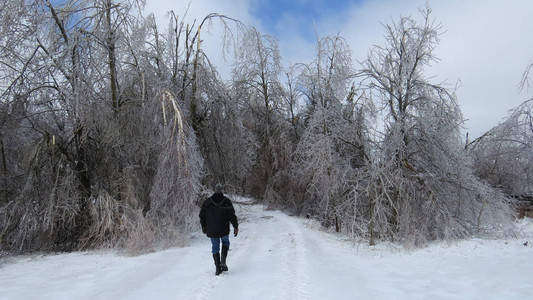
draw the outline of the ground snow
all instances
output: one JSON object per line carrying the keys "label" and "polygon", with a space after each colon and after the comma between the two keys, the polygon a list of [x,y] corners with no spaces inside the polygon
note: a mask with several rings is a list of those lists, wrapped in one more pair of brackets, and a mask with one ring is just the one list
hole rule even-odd
{"label": "ground snow", "polygon": [[0,262],[0,299],[389,299],[531,299],[533,295],[533,222],[528,219],[519,221],[520,235],[506,240],[490,240],[472,239],[453,244],[439,243],[411,252],[384,243],[373,247],[348,241],[341,236],[322,231],[313,223],[308,220],[288,216],[278,211],[265,211],[262,205],[235,204],[241,223],[239,237],[232,238],[228,260],[229,272],[215,277],[209,240],[200,234],[193,235],[190,246],[134,257],[126,257],[107,252],[87,252],[55,255],[12,257]]}

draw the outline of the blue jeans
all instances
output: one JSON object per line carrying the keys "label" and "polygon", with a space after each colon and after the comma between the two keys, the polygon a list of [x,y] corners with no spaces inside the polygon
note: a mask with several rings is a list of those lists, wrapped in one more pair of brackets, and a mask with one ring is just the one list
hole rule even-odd
{"label": "blue jeans", "polygon": [[222,245],[225,246],[229,247],[230,246],[229,235],[226,235],[226,236],[219,238],[210,238],[212,243],[212,253],[214,254],[219,253],[220,249],[220,242],[222,242]]}

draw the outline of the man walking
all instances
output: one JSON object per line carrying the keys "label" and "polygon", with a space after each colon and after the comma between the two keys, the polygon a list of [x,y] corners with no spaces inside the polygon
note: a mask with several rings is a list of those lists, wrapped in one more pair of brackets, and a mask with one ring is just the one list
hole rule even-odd
{"label": "man walking", "polygon": [[[226,260],[230,244],[229,237],[230,229],[229,224],[231,223],[234,229],[234,236],[236,237],[238,233],[238,223],[234,208],[231,201],[223,195],[224,185],[218,183],[215,187],[215,193],[204,201],[199,215],[203,233],[211,238],[213,258],[215,263],[216,269],[215,275],[218,275],[224,271],[228,271]],[[219,253],[220,249],[220,243],[222,243],[222,250],[221,254]]]}

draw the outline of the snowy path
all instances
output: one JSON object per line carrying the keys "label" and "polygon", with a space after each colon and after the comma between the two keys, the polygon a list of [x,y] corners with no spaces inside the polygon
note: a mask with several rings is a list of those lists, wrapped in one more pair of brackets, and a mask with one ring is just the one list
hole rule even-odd
{"label": "snowy path", "polygon": [[521,244],[527,239],[533,242],[533,222],[526,223],[526,236],[516,239],[490,241],[472,240],[449,246],[440,244],[412,252],[408,252],[383,246],[352,245],[340,236],[326,233],[313,227],[313,223],[303,219],[291,217],[276,211],[264,211],[261,205],[236,205],[237,214],[241,221],[240,234],[236,239],[232,236],[228,260],[229,272],[215,277],[209,240],[200,234],[195,236],[190,247],[168,250],[136,257],[124,257],[109,253],[77,253],[47,256],[18,257],[0,265],[0,299],[384,299],[527,299],[533,296],[533,247]]}

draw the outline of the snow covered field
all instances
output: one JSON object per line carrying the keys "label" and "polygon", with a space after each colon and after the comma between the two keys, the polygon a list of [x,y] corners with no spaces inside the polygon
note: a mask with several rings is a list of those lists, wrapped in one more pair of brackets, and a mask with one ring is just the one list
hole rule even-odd
{"label": "snow covered field", "polygon": [[354,244],[337,235],[322,231],[312,222],[275,211],[265,211],[261,205],[235,205],[241,223],[239,237],[231,237],[231,245],[228,257],[229,272],[215,277],[209,240],[200,234],[193,236],[190,246],[134,257],[124,257],[111,252],[89,252],[52,255],[38,255],[7,258],[0,262],[0,299],[273,299],[533,299],[533,221],[521,220],[518,227],[522,230],[518,237],[505,240],[468,240],[449,245],[441,243],[413,251],[407,251],[397,247],[383,244],[371,247],[366,244]]}

